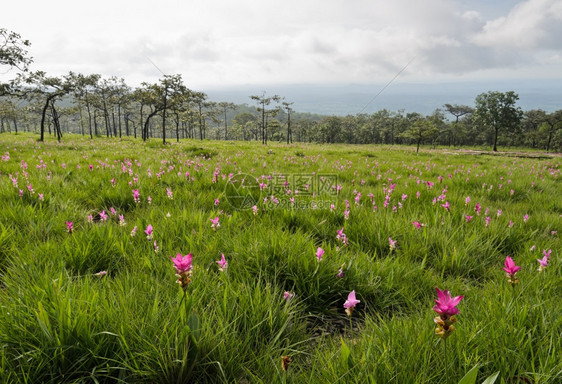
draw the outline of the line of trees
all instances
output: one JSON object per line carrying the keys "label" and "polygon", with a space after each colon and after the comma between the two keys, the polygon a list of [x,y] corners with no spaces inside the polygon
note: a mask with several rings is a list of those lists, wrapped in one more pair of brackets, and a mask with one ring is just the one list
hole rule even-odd
{"label": "line of trees", "polygon": [[514,92],[486,92],[476,97],[474,106],[446,104],[429,115],[383,110],[374,113],[343,116],[321,116],[295,112],[291,103],[278,95],[261,94],[249,96],[253,106],[210,101],[205,93],[189,89],[183,82],[181,75],[165,75],[155,83],[144,83],[135,88],[128,86],[123,78],[112,77],[106,78],[98,74],[85,75],[71,72],[61,77],[49,76],[44,72],[28,70],[32,61],[27,52],[30,43],[12,32],[0,28],[0,69],[15,70],[17,74],[10,82],[0,84],[0,132],[24,130],[38,133],[42,142],[46,132],[59,140],[68,132],[89,136],[132,137],[147,140],[152,137],[161,138],[164,144],[172,136],[179,142],[180,138],[230,140],[255,140],[266,144],[270,141],[291,143],[295,141],[302,142],[365,144],[415,144],[418,151],[421,144],[457,146],[490,145],[495,152],[499,146],[523,146],[562,151],[562,110],[550,113],[540,110],[522,111],[516,104],[519,96]]}

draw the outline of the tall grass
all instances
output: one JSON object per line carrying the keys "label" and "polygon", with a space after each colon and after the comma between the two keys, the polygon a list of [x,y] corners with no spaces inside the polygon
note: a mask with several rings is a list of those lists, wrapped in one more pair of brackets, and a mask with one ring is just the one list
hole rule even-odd
{"label": "tall grass", "polygon": [[[561,344],[562,322],[560,249],[562,198],[559,157],[537,159],[495,156],[451,155],[439,150],[416,154],[413,150],[361,146],[279,145],[188,141],[168,145],[71,137],[64,144],[37,143],[29,135],[0,135],[0,278],[0,382],[5,383],[329,383],[456,383],[476,365],[479,381],[499,371],[498,383],[554,383],[562,381]],[[462,296],[455,330],[445,344],[434,333],[433,300],[436,286]],[[193,253],[192,281],[184,292],[178,285],[170,256]],[[232,179],[245,176],[257,209],[238,209],[232,198]],[[510,286],[501,267],[509,254],[521,268],[518,285]],[[353,289],[361,303],[348,319],[342,304]],[[550,265],[540,273],[536,259],[551,249]],[[332,177],[333,184],[316,190],[319,177]],[[217,268],[222,253],[229,262],[225,272]],[[281,367],[281,356],[289,356],[292,361],[286,372]],[[342,228],[349,242],[345,245],[335,237]],[[314,255],[318,246],[326,251],[320,262]],[[149,224],[155,229],[151,241],[144,232]],[[220,227],[213,230],[210,219],[219,217]],[[136,203],[132,191],[138,189],[141,198]],[[74,222],[72,234],[67,231],[66,222]]]}

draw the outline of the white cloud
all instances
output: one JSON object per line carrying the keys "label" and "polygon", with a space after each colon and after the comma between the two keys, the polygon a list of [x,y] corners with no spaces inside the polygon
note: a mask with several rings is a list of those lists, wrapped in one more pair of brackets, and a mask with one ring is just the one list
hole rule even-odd
{"label": "white cloud", "polygon": [[[517,49],[521,49],[536,50],[542,48],[562,48],[559,31],[561,31],[560,24],[562,20],[562,3],[557,0],[528,0],[517,5],[506,15],[487,22],[480,33],[473,36],[472,40],[475,44],[486,47],[505,47]],[[553,47],[550,45],[554,42],[558,43]]]}
{"label": "white cloud", "polygon": [[556,66],[561,63],[562,2],[558,0],[528,0],[497,13],[504,15],[487,21],[475,1],[466,6],[458,0],[318,0],[271,2],[260,0],[241,0],[235,1],[207,0],[203,2],[164,0],[157,3],[148,0],[128,1],[100,0],[94,4],[80,5],[74,1],[65,0],[55,9],[49,4],[38,1],[32,13],[26,11],[22,2],[11,2],[4,6],[3,14],[12,16],[1,23],[32,41],[32,51],[37,67],[58,75],[69,70],[121,76],[132,84],[156,80],[161,75],[148,60],[147,56],[166,73],[182,73],[186,82],[194,87],[234,84],[387,82],[410,60],[417,57],[400,78],[424,80],[486,73],[507,75],[539,69],[540,75],[561,76]]}

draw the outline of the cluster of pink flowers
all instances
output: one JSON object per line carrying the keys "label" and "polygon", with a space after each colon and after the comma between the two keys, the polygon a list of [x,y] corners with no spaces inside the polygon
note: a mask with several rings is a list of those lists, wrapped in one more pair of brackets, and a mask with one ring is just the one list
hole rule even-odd
{"label": "cluster of pink flowers", "polygon": [[323,256],[325,252],[321,247],[318,247],[316,252],[315,255],[317,259],[318,263],[319,262],[321,261]]}
{"label": "cluster of pink flowers", "polygon": [[348,297],[343,306],[345,309],[346,314],[350,317],[357,304],[361,301],[356,299],[356,294],[354,290],[352,290],[348,295]]}
{"label": "cluster of pink flowers", "polygon": [[216,230],[220,227],[219,218],[218,216],[209,220],[212,222],[211,227],[214,230]]}
{"label": "cluster of pink flowers", "polygon": [[336,240],[342,243],[343,246],[348,245],[348,239],[344,232],[344,228],[341,228],[341,229],[337,231]]}
{"label": "cluster of pink flowers", "polygon": [[459,313],[457,306],[463,298],[464,296],[451,297],[450,293],[446,290],[442,291],[436,287],[438,299],[434,300],[436,304],[432,309],[440,315],[433,320],[438,325],[434,332],[443,339],[447,338],[455,329],[453,325],[456,321],[455,315]]}
{"label": "cluster of pink flowers", "polygon": [[175,258],[171,258],[173,264],[176,271],[177,282],[184,291],[186,290],[191,281],[193,265],[192,264],[193,256],[190,252],[188,255],[182,256],[179,252]]}
{"label": "cluster of pink flowers", "polygon": [[421,227],[425,227],[425,224],[421,223],[417,221],[413,221],[412,223],[413,225],[416,229],[420,229]]}
{"label": "cluster of pink flowers", "polygon": [[543,258],[541,259],[537,259],[540,265],[538,269],[539,272],[542,272],[548,265],[549,260],[552,251],[550,249],[548,251],[544,250],[543,251]]}
{"label": "cluster of pink flowers", "polygon": [[148,225],[144,231],[146,235],[148,240],[152,240],[153,236],[153,228],[151,224],[148,224]]}
{"label": "cluster of pink flowers", "polygon": [[393,240],[390,236],[388,239],[389,243],[389,247],[391,252],[396,249],[397,245],[395,244],[397,244],[397,240]]}
{"label": "cluster of pink flowers", "polygon": [[224,272],[227,270],[228,264],[224,254],[221,254],[221,259],[215,262],[218,264],[220,272]]}
{"label": "cluster of pink flowers", "polygon": [[519,266],[515,265],[515,263],[511,257],[507,256],[504,263],[505,267],[502,269],[506,272],[506,276],[507,278],[509,283],[513,285],[518,283],[518,278],[517,280],[516,273],[522,268]]}

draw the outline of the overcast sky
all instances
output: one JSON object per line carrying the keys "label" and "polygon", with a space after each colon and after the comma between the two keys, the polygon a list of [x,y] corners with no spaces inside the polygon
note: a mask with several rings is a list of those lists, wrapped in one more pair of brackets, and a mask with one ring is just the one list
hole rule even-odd
{"label": "overcast sky", "polygon": [[277,1],[255,0],[110,0],[83,1],[71,0],[4,1],[0,8],[0,26],[19,33],[31,42],[30,54],[35,58],[34,67],[53,75],[62,75],[70,71],[121,76],[131,85],[137,85],[142,81],[156,81],[161,75],[147,57],[167,74],[181,73],[188,87],[196,89],[230,85],[386,83],[411,61],[400,77],[400,81],[425,82],[469,81],[494,78],[511,79],[562,79],[562,0],[471,0],[289,0]]}

